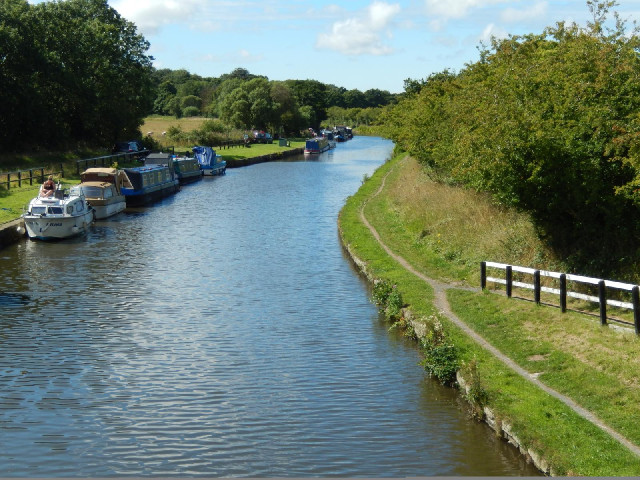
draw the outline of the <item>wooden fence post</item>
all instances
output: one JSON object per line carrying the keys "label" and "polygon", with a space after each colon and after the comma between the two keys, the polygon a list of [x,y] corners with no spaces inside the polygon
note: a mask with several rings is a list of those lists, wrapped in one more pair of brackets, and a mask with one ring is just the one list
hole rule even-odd
{"label": "wooden fence post", "polygon": [[601,325],[607,325],[606,306],[606,296],[605,281],[601,279],[598,284],[599,296],[600,313]]}
{"label": "wooden fence post", "polygon": [[64,177],[64,167],[62,163],[60,165],[60,171],[61,177],[65,178]]}
{"label": "wooden fence post", "polygon": [[7,190],[11,189],[10,188],[11,179],[10,181],[11,174],[10,173],[7,173]]}
{"label": "wooden fence post", "polygon": [[482,261],[484,262],[481,262],[481,288],[482,290],[486,289],[486,262]]}
{"label": "wooden fence post", "polygon": [[30,169],[29,172],[30,185],[32,186],[33,184],[33,169]]}
{"label": "wooden fence post", "polygon": [[512,294],[512,266],[508,265],[507,267],[506,265],[506,293],[508,298],[511,298]]}
{"label": "wooden fence post", "polygon": [[22,187],[22,174],[21,176],[22,172],[20,171],[18,171],[18,187]]}
{"label": "wooden fence post", "polygon": [[632,299],[634,318],[634,322],[636,335],[640,335],[640,290],[637,285],[632,288]]}
{"label": "wooden fence post", "polygon": [[40,183],[44,183],[45,176],[44,175],[44,168],[41,168],[40,171],[41,175],[40,176],[41,178]]}
{"label": "wooden fence post", "polygon": [[560,305],[562,313],[566,313],[567,303],[567,290],[566,273],[565,275],[564,273],[560,275]]}
{"label": "wooden fence post", "polygon": [[541,285],[540,272],[541,271],[537,270],[534,273],[534,295],[535,303],[539,305],[541,301]]}

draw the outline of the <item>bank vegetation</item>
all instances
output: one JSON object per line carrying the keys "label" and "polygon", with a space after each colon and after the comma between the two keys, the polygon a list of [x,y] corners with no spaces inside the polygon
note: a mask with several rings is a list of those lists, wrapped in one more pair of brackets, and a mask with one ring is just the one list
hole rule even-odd
{"label": "bank vegetation", "polygon": [[446,70],[421,81],[408,82],[409,89],[397,105],[387,110],[384,116],[384,128],[395,142],[419,161],[430,177],[442,183],[488,193],[496,204],[526,212],[532,220],[535,233],[571,271],[599,277],[613,277],[638,282],[640,223],[640,41],[635,24],[632,29],[613,11],[616,1],[590,1],[586,2],[593,19],[584,27],[563,22],[547,28],[542,33],[496,39],[481,48],[480,59],[456,73]]}

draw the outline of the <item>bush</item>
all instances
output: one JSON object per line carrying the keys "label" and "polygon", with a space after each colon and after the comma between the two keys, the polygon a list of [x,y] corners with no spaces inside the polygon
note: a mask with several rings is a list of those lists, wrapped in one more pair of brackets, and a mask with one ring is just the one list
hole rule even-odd
{"label": "bush", "polygon": [[460,366],[460,354],[458,348],[448,340],[443,328],[442,324],[437,317],[433,316],[426,320],[425,325],[427,329],[427,333],[422,339],[422,346],[424,358],[421,363],[429,374],[437,379],[442,383],[446,385],[453,385],[456,381],[456,374]]}
{"label": "bush", "polygon": [[184,117],[193,117],[197,116],[201,113],[200,112],[199,108],[192,106],[188,106],[182,110],[182,113]]}

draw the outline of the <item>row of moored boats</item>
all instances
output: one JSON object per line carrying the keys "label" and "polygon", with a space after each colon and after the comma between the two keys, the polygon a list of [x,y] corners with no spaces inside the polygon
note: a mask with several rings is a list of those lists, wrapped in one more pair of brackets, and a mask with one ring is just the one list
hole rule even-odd
{"label": "row of moored boats", "polygon": [[145,158],[143,166],[122,169],[110,168],[90,168],[81,173],[81,182],[67,190],[58,183],[49,195],[41,188],[38,196],[31,200],[23,217],[27,234],[31,238],[47,240],[65,238],[85,233],[94,220],[108,218],[122,211],[128,207],[142,206],[177,192],[181,185],[199,180],[204,176],[223,175],[226,171],[226,162],[210,147],[195,146],[193,150],[193,156],[177,156],[167,153],[152,153]]}
{"label": "row of moored boats", "polygon": [[307,155],[322,153],[336,147],[337,142],[343,142],[353,138],[352,130],[348,127],[339,126],[331,130],[323,130],[313,138],[307,140],[305,144],[304,154]]}

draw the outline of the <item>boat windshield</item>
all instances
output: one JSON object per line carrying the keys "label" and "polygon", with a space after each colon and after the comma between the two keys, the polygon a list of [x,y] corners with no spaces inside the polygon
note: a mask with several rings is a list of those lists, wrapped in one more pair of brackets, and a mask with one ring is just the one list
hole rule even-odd
{"label": "boat windshield", "polygon": [[103,189],[99,187],[91,186],[83,186],[82,191],[78,191],[78,195],[81,193],[83,193],[86,198],[101,199],[103,198]]}
{"label": "boat windshield", "polygon": [[55,214],[59,215],[63,214],[63,208],[61,207],[49,207],[49,212],[47,212],[51,214]]}
{"label": "boat windshield", "polygon": [[31,208],[31,212],[29,212],[33,215],[41,215],[46,213],[46,207],[42,206],[35,206]]}

